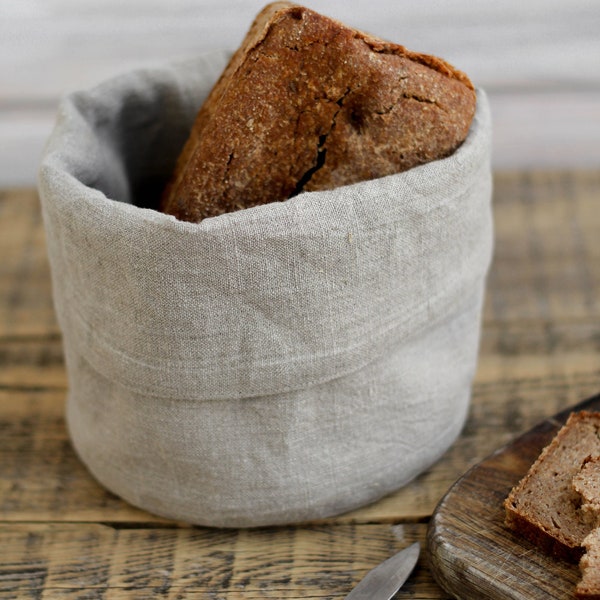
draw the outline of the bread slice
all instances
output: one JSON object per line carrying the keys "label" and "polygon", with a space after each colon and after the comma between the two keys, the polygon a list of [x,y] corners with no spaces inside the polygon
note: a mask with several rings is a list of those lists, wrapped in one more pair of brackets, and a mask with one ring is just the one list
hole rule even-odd
{"label": "bread slice", "polygon": [[585,553],[581,559],[580,564],[580,568],[582,572],[582,578],[578,583],[575,590],[575,597],[581,600],[600,600],[600,529],[596,528],[589,534],[585,538],[582,543]]}
{"label": "bread slice", "polygon": [[197,222],[204,218],[265,203],[285,200],[303,191],[323,190],[395,173],[450,155],[464,141],[475,113],[476,93],[467,76],[439,58],[414,52],[346,26],[309,9],[286,2],[276,2],[265,7],[257,17],[244,40],[202,106],[162,199],[161,210],[182,220]]}
{"label": "bread slice", "polygon": [[581,503],[580,510],[582,518],[591,527],[600,527],[600,456],[588,456],[585,460],[579,472],[574,475],[572,482],[573,488],[579,496]]}
{"label": "bread slice", "polygon": [[514,487],[505,501],[506,525],[544,550],[560,558],[577,562],[583,554],[582,542],[591,529],[590,524],[583,519],[579,508],[581,501],[571,482],[588,456],[600,454],[600,412],[581,411],[572,414],[551,442],[541,453],[524,478]]}

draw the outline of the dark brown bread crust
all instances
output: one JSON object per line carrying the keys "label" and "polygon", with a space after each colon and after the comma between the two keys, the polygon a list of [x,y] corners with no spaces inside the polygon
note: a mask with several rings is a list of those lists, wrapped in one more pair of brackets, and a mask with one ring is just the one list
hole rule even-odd
{"label": "dark brown bread crust", "polygon": [[583,553],[582,542],[590,530],[590,525],[583,519],[579,508],[581,499],[572,486],[573,477],[578,473],[587,457],[600,452],[600,413],[583,411],[572,414],[551,442],[542,452],[520,483],[514,487],[505,501],[506,524],[520,535],[554,556],[573,562],[578,562]]}
{"label": "dark brown bread crust", "polygon": [[285,2],[275,2],[261,12],[199,112],[172,179],[163,197],[162,210],[183,220],[192,221],[269,202],[284,200],[302,191],[322,190],[395,173],[450,155],[465,139],[475,111],[476,95],[468,77],[439,58],[412,52],[401,46],[379,40],[305,8]]}

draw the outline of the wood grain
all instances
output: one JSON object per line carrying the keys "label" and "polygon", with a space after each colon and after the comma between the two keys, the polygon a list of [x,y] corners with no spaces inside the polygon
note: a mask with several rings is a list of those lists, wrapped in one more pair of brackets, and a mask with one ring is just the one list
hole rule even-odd
{"label": "wood grain", "polygon": [[[551,172],[532,171],[495,174],[494,209],[497,248],[488,281],[479,361],[470,411],[462,435],[441,460],[409,485],[377,503],[323,522],[251,531],[205,529],[165,520],[133,508],[98,485],[78,460],[70,444],[64,420],[64,407],[68,386],[62,355],[61,338],[52,307],[51,286],[38,199],[32,189],[7,189],[0,193],[0,466],[0,599],[17,598],[218,598],[224,600],[270,598],[342,598],[370,567],[415,539],[425,543],[427,525],[437,504],[455,481],[497,449],[550,416],[600,391],[600,173],[596,171]],[[446,600],[451,596],[433,580],[425,553],[417,570],[397,597]]]}
{"label": "wood grain", "polygon": [[[0,565],[0,598],[91,598],[227,598],[235,599],[340,598],[346,595],[370,569],[402,548],[417,540],[424,543],[425,525],[403,525],[400,539],[389,525],[336,525],[232,531],[195,528],[134,528],[108,524],[45,523],[0,525],[0,542],[4,555],[11,558]],[[401,597],[414,597],[415,589],[421,589],[420,598],[441,598],[422,557]]]}
{"label": "wood grain", "polygon": [[[70,444],[64,421],[65,390],[31,389],[24,386],[0,393],[0,521],[12,522],[31,521],[69,521],[88,522],[103,521],[131,523],[167,522],[160,518],[132,507],[98,485],[79,461]],[[501,385],[476,385],[470,413],[463,434],[439,462],[408,486],[376,503],[327,521],[341,523],[385,523],[426,521],[445,491],[465,470],[508,441],[519,428],[523,429],[590,394],[598,388],[597,376],[587,377],[580,374],[564,377],[553,376],[549,368],[548,377],[510,380]]]}
{"label": "wood grain", "polygon": [[0,281],[0,337],[57,334],[58,330],[53,309],[49,271],[45,245],[45,238],[37,194],[31,189],[0,191]]}
{"label": "wood grain", "polygon": [[444,497],[433,514],[428,531],[428,545],[431,569],[444,588],[463,600],[476,600],[487,598],[496,600],[547,599],[561,600],[572,596],[580,574],[578,566],[548,556],[533,545],[509,530],[504,524],[503,502],[512,488],[520,481],[541,451],[556,434],[572,410],[600,410],[600,396],[595,396],[544,421],[470,470],[456,482]]}
{"label": "wood grain", "polygon": [[[599,321],[600,313],[600,247],[596,234],[600,226],[600,170],[588,171],[545,171],[505,172],[495,175],[494,186],[495,256],[488,282],[488,291],[484,317],[486,327],[502,326],[508,344],[511,332],[524,332],[531,327],[540,331],[546,329],[547,343],[553,344],[554,329],[561,326],[565,332],[574,325],[583,330]],[[53,313],[49,272],[45,248],[45,239],[37,195],[34,190],[16,188],[0,192],[0,295],[0,339],[11,336],[34,335],[55,335],[59,333]],[[491,335],[502,337],[502,331]],[[512,329],[506,330],[508,322]]]}
{"label": "wood grain", "polygon": [[[313,0],[306,3],[314,9],[415,50],[441,56],[469,74],[476,84],[491,93],[494,118],[494,163],[497,168],[575,168],[579,166],[596,167],[600,162],[600,148],[598,144],[600,77],[600,5],[592,0],[504,0],[500,3],[426,0],[411,3],[329,0]],[[69,0],[0,2],[0,75],[0,185],[34,185],[41,151],[52,126],[59,97],[71,91],[88,87],[124,71],[191,57],[213,49],[236,48],[265,0],[237,0],[233,2],[176,0],[167,3],[154,0],[109,1],[96,3]]]}
{"label": "wood grain", "polygon": [[488,300],[485,316],[487,323],[491,320],[532,321],[549,324],[551,330],[552,323],[579,320],[596,320],[600,313],[600,262],[600,245],[597,234],[600,223],[600,198],[598,194],[600,175],[599,171],[560,173],[530,171],[525,174],[507,175],[495,181],[494,212],[496,244],[494,262],[490,275]]}

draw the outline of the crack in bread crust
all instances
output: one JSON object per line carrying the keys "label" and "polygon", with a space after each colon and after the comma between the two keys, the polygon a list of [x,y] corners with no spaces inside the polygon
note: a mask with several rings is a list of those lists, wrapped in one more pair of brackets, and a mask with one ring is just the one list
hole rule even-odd
{"label": "crack in bread crust", "polygon": [[301,6],[280,2],[267,6],[256,19],[245,40],[231,60],[198,113],[189,138],[177,162],[175,172],[163,196],[162,210],[180,219],[194,221],[238,209],[286,199],[301,192],[323,190],[396,173],[450,155],[466,138],[475,110],[476,96],[468,77],[436,57],[419,54],[348,27]]}

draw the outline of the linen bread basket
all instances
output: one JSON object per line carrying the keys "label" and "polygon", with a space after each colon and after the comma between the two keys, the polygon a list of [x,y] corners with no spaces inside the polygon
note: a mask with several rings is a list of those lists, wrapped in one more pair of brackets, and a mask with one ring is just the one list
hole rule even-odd
{"label": "linen bread basket", "polygon": [[466,417],[477,359],[482,300],[492,249],[490,146],[490,115],[485,93],[479,89],[476,116],[466,142],[450,157],[392,176],[223,215],[192,225],[153,210],[199,106],[230,57],[226,52],[209,54],[194,61],[128,73],[88,90],[72,94],[63,101],[41,165],[39,183],[58,319],[63,336],[69,387],[66,416],[74,449],[100,483],[129,502],[159,515],[208,526],[243,527],[304,521],[347,511],[373,501],[401,487],[435,462],[457,438]]}

